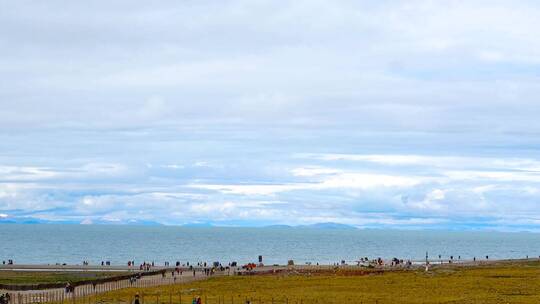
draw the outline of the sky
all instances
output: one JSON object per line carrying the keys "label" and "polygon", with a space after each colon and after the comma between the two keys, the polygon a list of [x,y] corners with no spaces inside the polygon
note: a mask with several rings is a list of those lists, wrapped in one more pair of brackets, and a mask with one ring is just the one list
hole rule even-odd
{"label": "sky", "polygon": [[518,231],[540,231],[540,42],[540,4],[536,1],[320,1],[316,0],[280,1],[190,1],[0,1],[0,220],[23,219],[79,223],[158,223],[170,225],[203,224],[226,226],[302,225],[324,222],[336,222],[364,228],[428,229],[472,229]]}

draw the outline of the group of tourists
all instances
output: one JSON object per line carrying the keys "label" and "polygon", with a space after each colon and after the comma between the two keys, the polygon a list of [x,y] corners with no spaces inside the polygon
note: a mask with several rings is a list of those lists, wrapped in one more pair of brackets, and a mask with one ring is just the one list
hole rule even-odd
{"label": "group of tourists", "polygon": [[153,261],[151,263],[143,262],[144,263],[140,264],[139,269],[141,271],[151,271],[149,270],[155,266],[153,265],[155,265]]}
{"label": "group of tourists", "polygon": [[397,266],[404,266],[408,268],[410,268],[412,265],[412,261],[410,260],[404,261],[403,259],[399,259],[394,257],[391,261],[391,265],[392,267]]}
{"label": "group of tourists", "polygon": [[11,299],[11,297],[9,293],[4,293],[6,294],[0,294],[0,304],[9,304]]}

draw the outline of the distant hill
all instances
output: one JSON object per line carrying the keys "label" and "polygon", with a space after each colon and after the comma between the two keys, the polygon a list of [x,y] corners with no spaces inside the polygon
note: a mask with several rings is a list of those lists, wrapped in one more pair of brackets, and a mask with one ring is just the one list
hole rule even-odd
{"label": "distant hill", "polygon": [[278,228],[282,229],[281,228],[285,229],[289,228],[293,228],[293,226],[287,225],[281,224],[283,225],[272,225],[264,226],[264,228]]}
{"label": "distant hill", "polygon": [[309,225],[301,226],[304,227],[320,229],[358,229],[354,226],[344,224],[332,222],[326,222],[324,223],[318,223]]}
{"label": "distant hill", "polygon": [[211,223],[204,222],[202,223],[191,223],[182,225],[182,227],[217,227],[219,226],[215,226]]}
{"label": "distant hill", "polygon": [[[70,224],[93,225],[127,225],[150,226],[164,226],[159,222],[135,219],[118,220],[90,219],[86,219],[81,221],[51,220],[46,220],[32,217],[16,216],[9,216],[1,214],[4,216],[0,216],[0,224]],[[282,224],[263,226],[264,228],[287,229],[303,228],[324,229],[331,230],[329,229],[341,230],[348,229],[346,230],[358,229],[358,228],[350,225],[332,222],[325,222],[321,223],[317,223],[308,225],[300,225],[294,226]],[[220,226],[219,224],[215,224],[211,222],[204,222],[196,223],[197,222],[180,225],[183,227],[205,227],[203,228],[212,227],[251,227],[242,225],[236,226]]]}
{"label": "distant hill", "polygon": [[5,216],[0,218],[0,224],[71,224],[94,225],[135,225],[154,226],[163,225],[157,222],[132,219],[123,221],[92,220],[75,221],[55,220],[46,220],[32,217],[14,216]]}
{"label": "distant hill", "polygon": [[325,229],[341,229],[339,230],[348,229],[357,229],[357,227],[345,224],[338,223],[332,222],[325,222],[323,223],[318,223],[307,225],[289,226],[291,225],[273,225],[265,226],[265,228],[281,228],[285,229],[290,228],[304,228]]}

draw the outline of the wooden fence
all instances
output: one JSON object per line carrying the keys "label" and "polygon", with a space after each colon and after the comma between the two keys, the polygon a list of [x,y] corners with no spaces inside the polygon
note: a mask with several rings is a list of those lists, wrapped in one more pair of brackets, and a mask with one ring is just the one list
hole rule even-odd
{"label": "wooden fence", "polygon": [[194,277],[190,276],[164,277],[160,275],[151,277],[142,277],[134,281],[129,279],[125,279],[96,283],[97,282],[82,284],[73,287],[71,292],[67,292],[65,288],[58,288],[43,290],[36,290],[14,291],[0,290],[0,293],[10,292],[10,304],[24,304],[47,303],[81,303],[78,299],[85,299],[89,303],[91,298],[97,299],[97,295],[116,290],[127,288],[142,288],[183,283],[187,283],[199,279],[204,276],[200,275]]}

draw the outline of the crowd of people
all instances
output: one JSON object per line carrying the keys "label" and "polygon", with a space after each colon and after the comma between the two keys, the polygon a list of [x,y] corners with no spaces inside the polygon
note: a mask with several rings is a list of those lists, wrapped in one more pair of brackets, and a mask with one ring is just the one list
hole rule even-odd
{"label": "crowd of people", "polygon": [[155,265],[153,260],[151,263],[147,263],[146,261],[144,262],[143,263],[139,265],[139,270],[142,271],[150,271]]}

